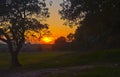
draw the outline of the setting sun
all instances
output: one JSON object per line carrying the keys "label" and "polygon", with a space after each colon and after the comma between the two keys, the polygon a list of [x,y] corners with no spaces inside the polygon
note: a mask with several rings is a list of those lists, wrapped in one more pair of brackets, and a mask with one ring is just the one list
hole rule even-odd
{"label": "setting sun", "polygon": [[51,37],[43,37],[42,40],[43,41],[47,43],[48,43],[54,40],[53,39],[52,37]]}

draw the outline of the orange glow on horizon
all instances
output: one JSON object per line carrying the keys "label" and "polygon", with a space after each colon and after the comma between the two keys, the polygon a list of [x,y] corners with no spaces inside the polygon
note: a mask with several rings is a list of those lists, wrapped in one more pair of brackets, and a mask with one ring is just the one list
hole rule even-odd
{"label": "orange glow on horizon", "polygon": [[53,37],[44,37],[40,40],[42,40],[42,42],[49,44],[50,44],[53,40],[54,42]]}
{"label": "orange glow on horizon", "polygon": [[[68,26],[62,25],[66,22],[65,21],[61,19],[61,17],[59,13],[60,8],[61,10],[60,3],[63,1],[61,0],[54,0],[54,2],[52,6],[48,6],[50,14],[50,17],[48,18],[44,21],[40,21],[41,23],[46,24],[46,22],[49,26],[49,31],[50,31],[52,35],[48,36],[41,36],[44,38],[32,38],[32,37],[27,41],[29,41],[33,44],[54,44],[54,42],[57,38],[61,36],[65,37],[70,33],[75,33],[75,31],[77,27],[75,26],[72,28],[71,28]],[[42,20],[38,17],[40,16],[36,17],[39,19],[37,20]]]}

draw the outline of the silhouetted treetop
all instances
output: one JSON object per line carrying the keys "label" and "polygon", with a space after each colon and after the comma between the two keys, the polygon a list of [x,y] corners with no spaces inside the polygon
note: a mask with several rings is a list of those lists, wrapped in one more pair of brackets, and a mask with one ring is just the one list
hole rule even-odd
{"label": "silhouetted treetop", "polygon": [[66,42],[66,38],[62,36],[60,37],[55,40],[55,44],[61,44]]}
{"label": "silhouetted treetop", "polygon": [[55,44],[53,44],[52,49],[55,50],[61,51],[68,50],[68,46],[69,46],[68,42],[66,42],[66,38],[63,36],[58,37],[55,41]]}
{"label": "silhouetted treetop", "polygon": [[74,34],[72,33],[70,33],[67,35],[68,41],[72,42],[74,39]]}
{"label": "silhouetted treetop", "polygon": [[75,38],[73,42],[73,43],[75,46],[73,47],[78,47],[75,49],[81,49],[85,50],[91,48],[105,48],[119,47],[119,45],[120,41],[117,39],[120,39],[119,35],[120,33],[120,14],[120,0],[63,0],[63,3],[61,4],[62,10],[60,11],[61,17],[62,19],[66,20],[66,24],[69,24],[70,26],[79,25],[77,28],[74,36]]}
{"label": "silhouetted treetop", "polygon": [[[95,16],[99,16],[95,18],[97,19],[97,20],[104,17],[105,18],[107,17],[108,19],[112,17],[113,17],[113,15],[119,16],[120,4],[120,0],[64,0],[62,4],[61,3],[62,11],[61,9],[60,13],[62,17],[62,19],[66,19],[69,21],[66,21],[70,23],[68,24],[79,24],[80,22],[81,21],[88,16],[94,17]],[[115,17],[113,19],[114,21]]]}
{"label": "silhouetted treetop", "polygon": [[20,50],[25,42],[26,38],[25,40],[25,32],[29,30],[33,30],[37,32],[41,32],[39,31],[43,29],[48,29],[48,25],[40,23],[40,21],[38,21],[38,18],[44,19],[42,18],[48,18],[49,16],[49,14],[48,9],[46,5],[45,0],[0,0],[0,40],[1,40],[6,43],[8,44],[9,50],[12,57],[12,65],[14,66],[18,66],[20,65],[18,61],[17,56]]}

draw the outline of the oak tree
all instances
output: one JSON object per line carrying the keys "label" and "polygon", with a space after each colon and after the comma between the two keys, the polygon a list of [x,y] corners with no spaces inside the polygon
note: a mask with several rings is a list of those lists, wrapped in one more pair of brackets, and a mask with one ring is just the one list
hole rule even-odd
{"label": "oak tree", "polygon": [[49,27],[46,26],[48,25],[41,24],[40,21],[39,22],[35,16],[37,16],[42,19],[42,18],[46,18],[49,17],[48,7],[47,9],[46,5],[45,0],[0,0],[0,40],[4,42],[8,45],[9,50],[12,60],[11,58],[12,62],[12,66],[14,67],[21,66],[21,64],[20,64],[18,59],[18,55],[20,51],[20,50],[25,42],[26,38],[25,40],[25,32],[29,30],[35,30],[33,31],[41,30]]}

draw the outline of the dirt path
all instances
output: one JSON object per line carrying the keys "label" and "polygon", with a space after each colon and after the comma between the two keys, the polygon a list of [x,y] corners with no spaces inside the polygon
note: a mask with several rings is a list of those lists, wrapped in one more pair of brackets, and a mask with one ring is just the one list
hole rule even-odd
{"label": "dirt path", "polygon": [[[20,72],[19,70],[19,72],[9,73],[6,74],[2,77],[46,77],[51,74],[62,73],[69,71],[81,71],[81,70],[93,68],[102,66],[104,65],[93,65],[95,66],[91,65],[85,65],[83,66],[78,66],[68,67],[56,68],[52,68],[44,69],[36,70],[32,71],[24,70]],[[107,66],[109,65],[104,66],[106,65],[103,66],[107,67],[105,66],[109,67],[113,66],[111,65]],[[1,77],[1,76],[0,75],[0,77]]]}

